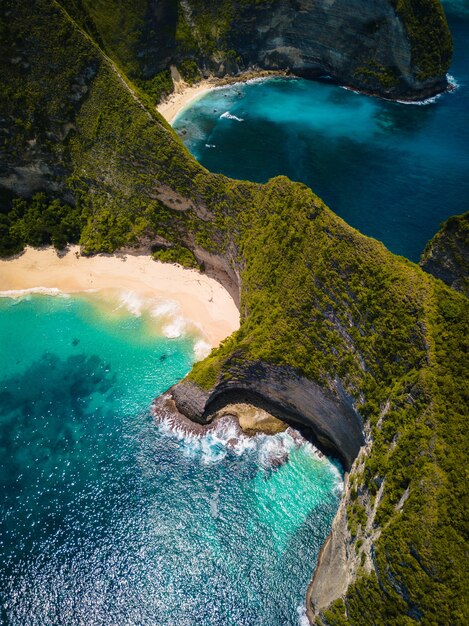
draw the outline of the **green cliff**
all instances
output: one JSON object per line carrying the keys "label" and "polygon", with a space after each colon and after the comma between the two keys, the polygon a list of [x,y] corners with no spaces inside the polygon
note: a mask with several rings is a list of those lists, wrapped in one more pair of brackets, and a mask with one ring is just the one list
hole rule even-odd
{"label": "green cliff", "polygon": [[423,269],[465,295],[469,297],[469,211],[464,214],[452,217],[445,222],[439,231],[426,246],[420,264]]}
{"label": "green cliff", "polygon": [[[0,186],[2,190],[1,243],[4,254],[20,250],[25,243],[80,241],[84,253],[111,252],[125,246],[170,250],[172,258],[195,261],[227,287],[240,304],[241,328],[193,370],[188,380],[171,390],[175,411],[184,407],[194,420],[209,421],[213,412],[234,396],[264,405],[284,419],[309,425],[322,446],[340,453],[350,473],[344,498],[309,594],[310,615],[319,624],[465,624],[468,616],[464,555],[467,549],[464,504],[465,487],[462,461],[467,449],[465,409],[468,300],[403,258],[392,255],[381,244],[356,232],[329,210],[310,189],[280,176],[265,185],[235,181],[208,172],[196,163],[152,106],[152,101],[133,73],[134,32],[141,32],[136,12],[125,18],[128,36],[117,42],[110,27],[84,11],[89,3],[36,0],[32,3],[7,1],[1,5],[0,131],[5,139],[0,160]],[[351,433],[349,448],[343,443]]]}
{"label": "green cliff", "polygon": [[442,91],[446,85],[446,74],[451,60],[452,43],[445,16],[438,0],[377,0],[371,3],[360,0],[336,0],[332,2],[309,0],[225,0],[216,3],[205,0],[139,0],[134,2],[63,0],[63,4],[69,12],[116,62],[154,98],[161,98],[172,89],[169,67],[172,63],[178,65],[183,76],[194,80],[199,74],[199,69],[206,75],[212,73],[221,76],[255,68],[292,71],[297,74],[311,76],[329,74],[343,84],[391,98],[421,99]]}

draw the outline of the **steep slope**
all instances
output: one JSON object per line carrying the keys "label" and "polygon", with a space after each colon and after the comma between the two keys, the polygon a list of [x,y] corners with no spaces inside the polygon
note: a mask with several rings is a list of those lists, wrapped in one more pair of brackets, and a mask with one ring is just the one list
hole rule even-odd
{"label": "steep slope", "polygon": [[[257,404],[290,421],[309,426],[322,448],[337,451],[350,471],[346,492],[309,595],[311,614],[321,624],[464,624],[468,615],[465,599],[464,557],[467,546],[463,500],[465,485],[460,462],[468,447],[464,424],[468,299],[345,224],[307,188],[280,176],[263,186],[210,174],[196,163],[137,87],[102,53],[57,1],[36,0],[32,3],[4,2],[1,12],[1,130],[6,140],[0,162],[0,184],[3,189],[2,243],[19,248],[41,229],[50,238],[73,217],[84,252],[111,251],[126,245],[170,247],[176,256],[192,256],[232,292],[240,304],[241,329],[195,368],[188,379],[171,390],[159,403],[204,422],[232,400]],[[17,199],[37,192],[46,192],[32,201]]]}
{"label": "steep slope", "polygon": [[191,34],[192,39],[184,39],[185,46],[192,42],[195,55],[214,48],[218,54],[202,55],[209,68],[217,61],[216,69],[220,72],[232,71],[237,66],[257,66],[267,69],[288,69],[297,74],[311,76],[329,74],[341,83],[384,96],[417,99],[443,90],[451,56],[451,39],[440,4],[431,0],[381,0],[372,3],[359,0],[340,0],[333,2],[278,0],[223,2],[215,4],[201,0],[190,0],[181,3],[181,18],[193,27],[184,31]]}
{"label": "steep slope", "polygon": [[469,297],[469,211],[462,215],[452,217],[446,221],[438,232],[427,245],[421,259],[420,264],[423,269],[465,295]]}
{"label": "steep slope", "polygon": [[135,79],[141,79],[149,91],[156,94],[169,90],[167,69],[172,61],[194,77],[192,61],[197,63],[204,73],[229,74],[252,68],[289,70],[299,75],[316,76],[328,74],[345,85],[390,98],[422,99],[445,89],[452,48],[451,38],[439,0],[336,0],[332,2],[323,0],[224,0],[215,3],[204,0],[181,0],[177,3],[166,0],[140,0],[133,2],[64,0],[68,9],[100,43],[125,71]]}

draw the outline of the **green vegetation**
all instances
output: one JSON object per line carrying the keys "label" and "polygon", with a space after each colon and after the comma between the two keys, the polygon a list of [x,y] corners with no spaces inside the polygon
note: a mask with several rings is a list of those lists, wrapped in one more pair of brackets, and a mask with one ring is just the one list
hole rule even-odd
{"label": "green vegetation", "polygon": [[[427,300],[428,354],[428,367],[407,377],[405,385],[396,390],[389,413],[381,426],[374,425],[372,431],[374,440],[372,454],[367,458],[362,489],[371,490],[377,476],[385,480],[384,496],[379,506],[375,526],[385,529],[375,545],[377,574],[363,575],[349,588],[346,599],[348,622],[357,626],[399,624],[465,624],[468,616],[465,558],[467,547],[467,527],[464,514],[465,480],[461,462],[467,453],[467,438],[463,417],[467,410],[467,332],[469,313],[466,299],[435,283],[431,283],[432,288]],[[410,492],[404,506],[399,511],[398,502],[407,488]],[[322,624],[338,624],[324,612]]]}
{"label": "green vegetation", "polygon": [[201,79],[201,74],[197,64],[194,60],[190,59],[186,59],[180,63],[178,67],[180,73],[182,77],[188,84],[193,85]]}
{"label": "green vegetation", "polygon": [[119,66],[130,76],[135,78],[141,76],[141,69],[137,58],[138,46],[141,36],[149,0],[137,0],[116,2],[115,0],[62,0],[58,4],[64,7],[75,20],[98,42],[101,47],[113,60]]}
{"label": "green vegetation", "polygon": [[354,70],[354,75],[360,78],[365,82],[369,82],[371,87],[373,86],[373,82],[377,81],[384,88],[389,90],[398,85],[399,81],[399,70],[395,67],[385,67],[374,62],[370,62],[368,66],[359,67]]}
{"label": "green vegetation", "polygon": [[170,70],[165,70],[155,75],[152,79],[147,80],[137,79],[134,82],[141,90],[151,98],[153,104],[158,104],[163,99],[174,91],[174,86]]}
{"label": "green vegetation", "polygon": [[154,259],[162,262],[179,264],[184,267],[197,269],[201,268],[192,252],[186,247],[175,244],[171,247],[167,248],[159,248],[151,254]]}
{"label": "green vegetation", "polygon": [[7,211],[0,214],[0,256],[8,256],[22,251],[25,245],[38,247],[51,244],[58,249],[64,249],[68,243],[78,243],[85,220],[79,208],[63,204],[57,199],[48,202],[45,193],[36,193],[30,202],[19,197],[2,208]]}
{"label": "green vegetation", "polygon": [[[9,0],[0,8],[4,35],[0,41],[1,118],[5,128],[4,158],[11,192],[2,201],[1,228],[3,253],[16,252],[26,243],[80,241],[84,253],[111,252],[119,248],[163,238],[168,248],[156,250],[156,257],[193,265],[200,247],[217,255],[241,275],[241,328],[192,371],[191,379],[206,389],[231,376],[242,376],[247,363],[260,361],[289,366],[333,392],[339,379],[366,421],[373,444],[359,474],[353,475],[353,495],[349,504],[349,521],[360,552],[366,523],[366,500],[379,497],[374,529],[382,531],[374,546],[375,571],[368,575],[363,568],[345,596],[317,618],[324,624],[357,625],[463,624],[467,615],[464,572],[466,536],[462,463],[468,445],[464,425],[467,397],[467,300],[404,259],[392,255],[381,244],[358,233],[333,214],[309,188],[280,176],[265,185],[235,181],[211,174],[198,165],[155,110],[151,99],[128,76],[121,76],[75,26],[52,0],[34,0],[34,7]],[[122,52],[117,51],[119,68],[127,66]],[[386,405],[390,410],[378,419]],[[105,50],[114,53],[110,42]]]}
{"label": "green vegetation", "polygon": [[[412,45],[412,59],[419,80],[424,81],[432,77],[444,75],[449,69],[453,49],[451,36],[440,0],[392,0],[397,13],[401,18]],[[435,46],[435,42],[439,42],[439,47]]]}
{"label": "green vegetation", "polygon": [[454,216],[445,221],[438,232],[428,243],[422,255],[420,265],[427,271],[462,293],[469,297],[469,211],[462,215]]}

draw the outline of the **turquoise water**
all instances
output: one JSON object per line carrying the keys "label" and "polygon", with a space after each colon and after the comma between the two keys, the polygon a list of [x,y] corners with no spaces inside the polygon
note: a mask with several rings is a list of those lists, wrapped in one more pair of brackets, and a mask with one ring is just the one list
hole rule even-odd
{"label": "turquoise water", "polygon": [[[32,296],[16,300],[0,297],[0,347],[3,361],[0,373],[1,516],[0,622],[17,626],[85,625],[220,626],[284,626],[302,624],[304,596],[320,547],[328,533],[340,498],[341,474],[334,464],[318,456],[307,442],[295,443],[290,434],[250,439],[237,436],[235,448],[226,444],[236,436],[231,425],[223,423],[216,432],[201,438],[184,436],[163,421],[157,424],[149,409],[153,397],[186,375],[193,361],[194,338],[165,339],[150,315],[134,316],[127,311],[89,298]],[[275,469],[270,459],[288,450],[288,462]]]}
{"label": "turquoise water", "polygon": [[455,45],[455,55],[451,72],[460,87],[455,92],[443,96],[424,106],[393,103],[353,93],[327,81],[319,82],[296,79],[271,79],[212,91],[180,114],[174,124],[186,145],[202,164],[210,170],[236,178],[264,182],[276,175],[283,174],[307,184],[339,215],[362,232],[383,241],[392,251],[416,261],[428,241],[447,217],[464,212],[469,206],[469,3],[461,0],[445,3]]}

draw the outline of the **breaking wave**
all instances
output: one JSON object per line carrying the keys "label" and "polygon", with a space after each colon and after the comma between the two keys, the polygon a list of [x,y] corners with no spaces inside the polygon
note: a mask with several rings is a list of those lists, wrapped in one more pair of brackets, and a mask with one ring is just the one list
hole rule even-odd
{"label": "breaking wave", "polygon": [[[247,453],[253,455],[259,467],[268,470],[279,466],[288,461],[289,456],[293,450],[303,447],[318,461],[330,465],[330,460],[321,453],[317,448],[298,433],[295,429],[288,427],[285,431],[272,435],[261,433],[253,435],[246,435],[242,430],[236,418],[227,415],[215,420],[212,424],[204,426],[180,419],[162,409],[158,408],[153,411],[160,432],[181,442],[185,453],[194,459],[199,460],[202,465],[216,464],[226,458],[229,453],[239,456]],[[337,490],[342,490],[341,468],[337,463]]]}
{"label": "breaking wave", "polygon": [[16,298],[20,298],[25,297],[32,295],[41,295],[56,296],[69,297],[68,295],[57,288],[41,287],[36,287],[32,288],[15,290],[8,290],[0,291],[0,297]]}
{"label": "breaking wave", "polygon": [[227,119],[236,121],[240,122],[244,122],[244,119],[242,118],[237,117],[237,116],[232,114],[228,111],[227,111],[220,115],[220,119]]}

